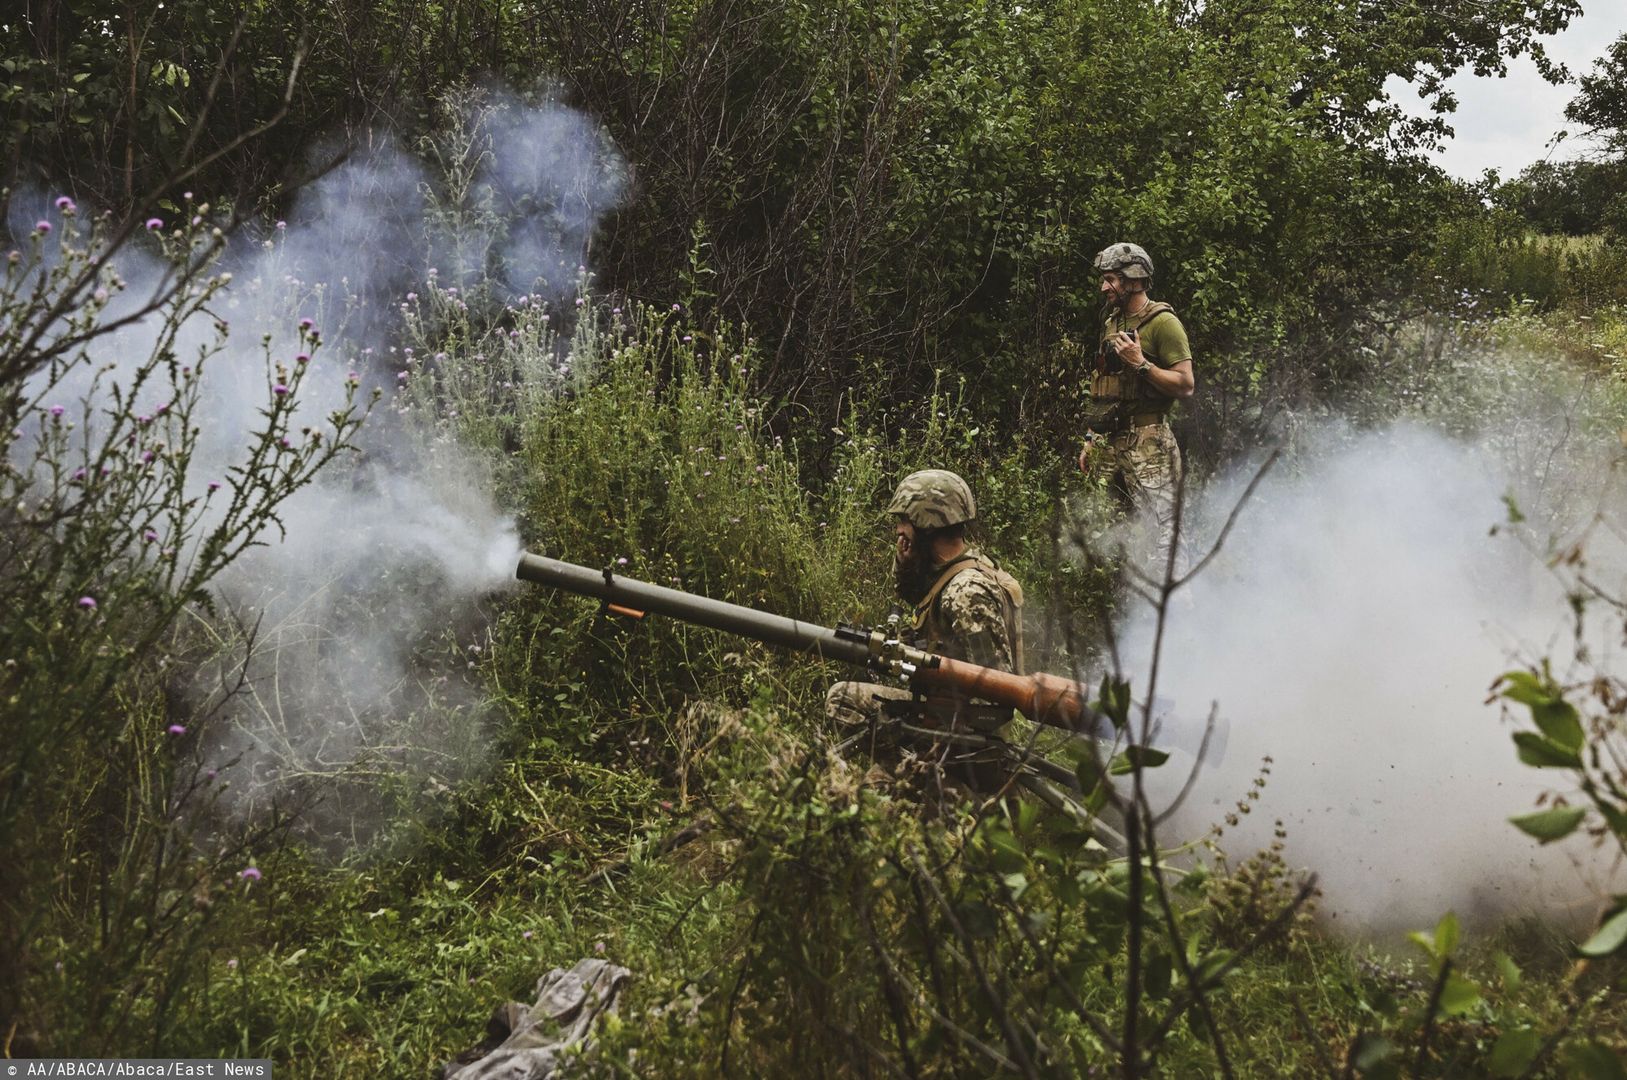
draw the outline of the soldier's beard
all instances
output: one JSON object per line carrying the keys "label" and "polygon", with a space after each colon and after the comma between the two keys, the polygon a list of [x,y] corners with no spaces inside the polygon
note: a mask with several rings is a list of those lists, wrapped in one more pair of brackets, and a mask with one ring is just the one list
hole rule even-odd
{"label": "soldier's beard", "polygon": [[921,546],[917,546],[907,560],[895,553],[894,564],[895,589],[900,598],[912,606],[919,604],[926,596],[935,579],[936,568]]}

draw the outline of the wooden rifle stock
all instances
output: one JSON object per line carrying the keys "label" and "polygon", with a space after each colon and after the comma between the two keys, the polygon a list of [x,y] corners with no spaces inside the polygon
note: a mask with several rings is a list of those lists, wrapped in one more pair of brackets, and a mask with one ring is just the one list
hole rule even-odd
{"label": "wooden rifle stock", "polygon": [[1015,709],[1034,722],[1078,731],[1093,724],[1096,714],[1087,704],[1087,689],[1078,682],[1048,674],[1020,675],[939,656],[935,664],[919,666],[910,680],[919,689],[946,692],[956,696],[986,700]]}

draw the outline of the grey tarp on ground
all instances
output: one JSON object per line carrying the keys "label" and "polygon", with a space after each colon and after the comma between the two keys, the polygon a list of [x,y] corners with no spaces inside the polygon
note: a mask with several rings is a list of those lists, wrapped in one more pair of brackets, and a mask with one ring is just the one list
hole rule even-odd
{"label": "grey tarp on ground", "polygon": [[555,968],[538,980],[536,1001],[532,1006],[512,1001],[498,1008],[488,1023],[486,1041],[443,1067],[443,1080],[543,1080],[552,1077],[567,1049],[581,1049],[590,1044],[593,1028],[599,1016],[614,1012],[619,991],[631,974],[629,970],[600,959],[582,959],[569,970]]}

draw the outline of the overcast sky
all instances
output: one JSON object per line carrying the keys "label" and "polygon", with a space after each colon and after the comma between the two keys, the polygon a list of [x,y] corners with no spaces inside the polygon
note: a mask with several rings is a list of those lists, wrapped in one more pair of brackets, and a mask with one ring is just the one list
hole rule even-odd
{"label": "overcast sky", "polygon": [[[1448,173],[1463,179],[1478,179],[1486,168],[1496,168],[1503,179],[1510,179],[1527,165],[1550,156],[1549,142],[1565,125],[1563,110],[1577,92],[1575,84],[1554,86],[1544,81],[1528,57],[1509,62],[1507,78],[1479,78],[1465,71],[1448,82],[1458,98],[1458,110],[1447,119],[1457,132],[1437,158]],[[1592,71],[1593,64],[1627,28],[1627,0],[1584,0],[1584,11],[1562,34],[1546,39],[1549,55],[1569,68],[1573,77]],[[1551,152],[1554,161],[1574,157],[1585,147],[1568,140]],[[1399,102],[1417,102],[1408,85],[1399,82],[1391,89]]]}

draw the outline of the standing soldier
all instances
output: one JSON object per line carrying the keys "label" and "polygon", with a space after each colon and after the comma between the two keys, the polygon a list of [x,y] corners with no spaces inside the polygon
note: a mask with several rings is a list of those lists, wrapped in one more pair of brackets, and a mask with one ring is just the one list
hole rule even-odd
{"label": "standing soldier", "polygon": [[1174,537],[1176,492],[1182,477],[1181,453],[1167,419],[1175,400],[1192,397],[1195,386],[1187,332],[1169,304],[1151,301],[1148,294],[1153,275],[1153,261],[1144,249],[1133,243],[1116,243],[1098,253],[1093,266],[1101,276],[1099,290],[1104,299],[1103,324],[1095,356],[1087,439],[1077,459],[1081,471],[1103,470],[1126,508],[1155,525],[1157,540],[1147,567],[1160,577],[1166,569]]}
{"label": "standing soldier", "polygon": [[[1022,673],[1021,586],[967,541],[967,527],[976,517],[976,506],[967,483],[955,473],[933,469],[910,474],[899,484],[886,511],[893,518],[895,590],[912,609],[910,624],[899,635],[914,647],[987,667]],[[975,700],[917,701],[908,689],[863,682],[840,682],[829,688],[826,715],[843,726],[875,728],[885,715],[916,725],[997,737],[1012,713]],[[977,789],[989,786],[990,770],[977,765],[1000,755],[957,753],[948,743],[914,747],[923,756],[934,756],[956,767],[958,777]]]}

